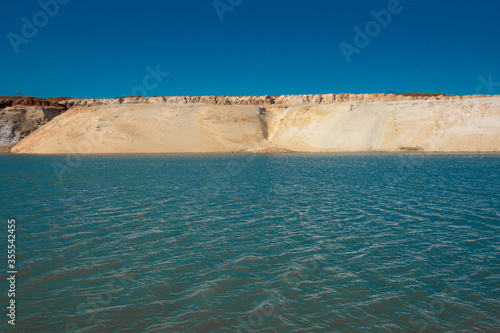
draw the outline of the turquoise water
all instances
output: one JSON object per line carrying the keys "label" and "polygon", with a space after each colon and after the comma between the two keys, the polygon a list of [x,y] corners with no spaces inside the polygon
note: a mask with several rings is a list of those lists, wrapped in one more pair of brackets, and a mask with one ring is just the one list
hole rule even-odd
{"label": "turquoise water", "polygon": [[[17,219],[17,332],[339,332],[445,332],[500,332],[500,155],[348,155],[290,155],[62,156],[0,156],[2,228],[6,236],[7,218]],[[8,303],[5,291],[0,296],[3,310]],[[2,237],[1,251],[7,248],[6,237]],[[3,312],[2,329],[9,329]],[[2,277],[2,291],[9,286]]]}

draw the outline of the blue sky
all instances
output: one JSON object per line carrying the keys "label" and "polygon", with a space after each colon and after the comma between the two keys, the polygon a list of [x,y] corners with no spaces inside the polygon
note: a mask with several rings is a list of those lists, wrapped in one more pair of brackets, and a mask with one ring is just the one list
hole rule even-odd
{"label": "blue sky", "polygon": [[[96,97],[100,98],[135,95],[266,95],[328,93],[436,92],[453,94],[500,93],[500,19],[500,2],[491,0],[455,0],[451,1],[405,0],[360,0],[341,1],[315,0],[300,1],[226,0],[213,0],[169,0],[118,1],[41,0],[37,1],[1,1],[0,9],[0,95]],[[377,23],[371,11],[390,14],[390,22]],[[355,40],[357,27],[366,35],[368,26],[371,37]],[[340,47],[341,43],[357,50],[346,57]]]}

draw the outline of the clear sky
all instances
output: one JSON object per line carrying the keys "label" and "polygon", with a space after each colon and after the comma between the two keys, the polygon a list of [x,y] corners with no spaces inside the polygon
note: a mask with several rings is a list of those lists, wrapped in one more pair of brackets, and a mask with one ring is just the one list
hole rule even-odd
{"label": "clear sky", "polygon": [[0,95],[96,97],[101,98],[134,95],[267,95],[329,93],[436,92],[454,94],[500,94],[500,0],[399,0],[355,0],[343,1],[321,0],[174,0],[110,1],[80,0],[0,1]]}

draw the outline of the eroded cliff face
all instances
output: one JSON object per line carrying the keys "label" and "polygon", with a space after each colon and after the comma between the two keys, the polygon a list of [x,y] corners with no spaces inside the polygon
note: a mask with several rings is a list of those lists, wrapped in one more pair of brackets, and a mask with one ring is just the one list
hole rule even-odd
{"label": "eroded cliff face", "polygon": [[479,95],[475,96],[457,96],[438,94],[428,94],[417,93],[413,94],[347,94],[299,95],[265,96],[185,96],[163,97],[126,97],[106,99],[89,99],[62,97],[41,99],[33,97],[17,96],[12,97],[0,96],[0,152],[8,152],[11,146],[29,135],[58,115],[75,108],[96,108],[104,106],[129,105],[193,105],[216,106],[242,106],[251,105],[265,108],[276,107],[320,106],[350,102],[363,102],[368,103],[377,102],[416,101],[427,101],[461,100],[483,98],[488,98],[488,96]]}
{"label": "eroded cliff face", "polygon": [[67,109],[65,101],[72,98],[67,97],[47,98],[43,99],[43,98],[30,97],[20,96],[0,96],[0,109],[13,106],[37,106],[47,108],[63,110]]}
{"label": "eroded cliff face", "polygon": [[12,146],[57,116],[67,111],[67,107],[63,101],[67,98],[49,98],[45,99],[30,97],[18,96],[10,97],[0,96],[0,153],[7,153]]}
{"label": "eroded cliff face", "polygon": [[10,146],[18,142],[57,116],[63,113],[66,109],[58,107],[25,106],[18,105],[6,107],[0,110],[0,146]]}
{"label": "eroded cliff face", "polygon": [[[270,102],[264,97],[243,97],[257,105],[246,105],[237,97],[228,97],[223,100],[237,105],[217,105],[217,100],[201,101],[201,97],[194,100],[171,98],[138,98],[103,100],[85,100],[89,104],[73,105],[65,112],[40,128],[12,148],[14,153],[55,154],[142,153],[219,153],[242,152],[360,152],[378,151],[385,152],[417,151],[428,152],[495,152],[500,150],[500,97],[468,98],[458,98],[434,96],[382,96],[392,101],[350,101],[344,101],[326,102],[321,94],[321,102],[311,103],[311,98],[320,98],[308,96],[290,96]],[[61,102],[72,103],[67,100]]]}
{"label": "eroded cliff face", "polygon": [[392,94],[349,94],[344,93],[340,94],[298,95],[264,96],[184,96],[162,97],[125,97],[105,99],[92,99],[63,97],[40,99],[42,98],[26,97],[20,96],[10,97],[0,96],[0,109],[11,106],[38,106],[48,108],[56,108],[62,110],[66,110],[78,106],[83,106],[92,107],[106,105],[129,104],[195,104],[218,105],[259,105],[268,106],[273,105],[293,107],[293,106],[312,105],[321,105],[348,102],[388,102],[418,100],[449,100],[481,98],[500,97],[500,95],[491,96],[483,95],[472,95],[464,96],[424,93]]}
{"label": "eroded cliff face", "polygon": [[94,106],[124,104],[196,104],[219,105],[259,105],[266,106],[275,105],[284,106],[321,105],[348,102],[387,102],[417,100],[449,100],[493,97],[492,96],[478,95],[462,96],[435,94],[328,94],[320,95],[292,95],[270,96],[185,96],[163,97],[127,97],[107,99],[66,99],[59,102],[63,106],[69,108],[76,106]]}

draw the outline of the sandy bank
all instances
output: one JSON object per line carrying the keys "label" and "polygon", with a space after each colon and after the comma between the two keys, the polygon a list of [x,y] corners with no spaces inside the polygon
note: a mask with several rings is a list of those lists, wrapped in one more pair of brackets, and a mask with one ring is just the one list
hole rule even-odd
{"label": "sandy bank", "polygon": [[224,106],[201,104],[121,104],[74,107],[37,130],[11,149],[15,153],[53,154],[74,153],[211,153],[288,151],[305,152],[422,151],[444,152],[463,151],[494,152],[500,150],[500,97],[485,98],[434,100],[405,100],[390,102],[342,102],[330,104],[289,106],[275,105],[262,106],[246,105]]}

